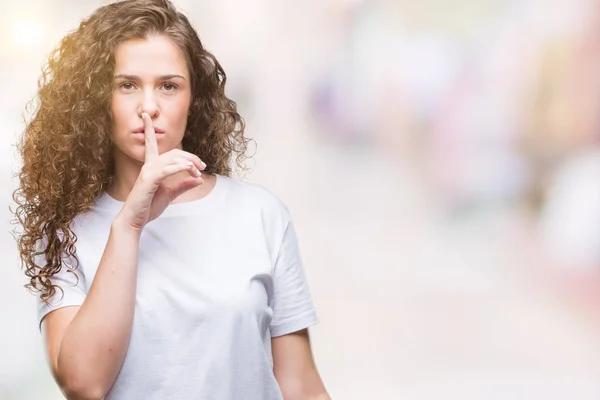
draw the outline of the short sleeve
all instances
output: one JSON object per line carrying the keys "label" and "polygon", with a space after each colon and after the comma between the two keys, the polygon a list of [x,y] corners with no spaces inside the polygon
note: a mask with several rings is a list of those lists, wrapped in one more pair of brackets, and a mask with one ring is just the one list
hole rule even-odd
{"label": "short sleeve", "polygon": [[319,322],[311,297],[299,249],[297,237],[292,220],[288,220],[275,263],[273,274],[274,289],[272,302],[273,316],[270,326],[271,338],[302,330]]}
{"label": "short sleeve", "polygon": [[[85,280],[85,276],[81,272],[81,268],[73,269],[73,263],[66,259],[63,259],[63,264],[60,271],[50,278],[53,284],[58,285],[60,289],[56,288],[56,291],[53,297],[49,299],[47,304],[41,300],[41,293],[37,294],[38,316],[38,321],[40,329],[43,318],[49,313],[60,308],[71,306],[81,306],[87,295]],[[36,257],[37,266],[45,262],[43,255]]]}

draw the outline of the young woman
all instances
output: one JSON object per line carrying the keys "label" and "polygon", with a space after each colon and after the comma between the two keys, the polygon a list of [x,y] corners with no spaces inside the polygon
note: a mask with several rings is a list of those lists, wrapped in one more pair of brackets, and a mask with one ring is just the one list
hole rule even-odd
{"label": "young woman", "polygon": [[37,107],[18,146],[24,163],[15,197],[18,206],[14,213],[23,230],[17,240],[30,288],[38,294],[40,324],[51,370],[60,388],[69,399],[204,399],[227,400],[329,399],[313,361],[307,328],[318,322],[307,285],[292,220],[286,206],[266,189],[231,177],[230,161],[242,167],[249,139],[243,136],[244,124],[233,102],[224,96],[225,73],[214,57],[206,51],[188,20],[166,0],[123,1],[100,8],[65,37],[46,65],[39,87]]}

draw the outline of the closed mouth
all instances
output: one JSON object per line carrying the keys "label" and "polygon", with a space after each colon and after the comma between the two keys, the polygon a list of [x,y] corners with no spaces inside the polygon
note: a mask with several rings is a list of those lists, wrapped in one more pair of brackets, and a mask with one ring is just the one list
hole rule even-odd
{"label": "closed mouth", "polygon": [[[132,132],[135,134],[144,134],[145,132],[145,128],[146,127],[143,126],[139,127]],[[160,128],[156,127],[154,127],[154,130],[156,134],[164,134],[164,130]]]}

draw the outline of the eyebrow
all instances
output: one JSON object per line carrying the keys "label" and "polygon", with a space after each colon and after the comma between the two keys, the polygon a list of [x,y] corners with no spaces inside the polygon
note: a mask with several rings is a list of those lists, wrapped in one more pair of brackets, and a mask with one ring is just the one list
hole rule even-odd
{"label": "eyebrow", "polygon": [[[141,81],[140,77],[136,75],[132,75],[120,74],[115,76],[115,79],[123,79],[137,81]],[[160,80],[167,80],[175,78],[180,78],[184,80],[186,79],[183,76],[175,74],[170,74],[172,75],[166,75],[158,76],[157,79]]]}

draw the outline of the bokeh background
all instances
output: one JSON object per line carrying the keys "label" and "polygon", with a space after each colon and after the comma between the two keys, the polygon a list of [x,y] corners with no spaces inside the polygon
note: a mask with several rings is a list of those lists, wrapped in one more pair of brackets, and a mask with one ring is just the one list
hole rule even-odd
{"label": "bokeh background", "polygon": [[[228,74],[228,92],[247,121],[247,135],[257,140],[256,154],[244,179],[266,186],[288,205],[296,224],[310,286],[322,323],[311,330],[317,365],[333,399],[528,399],[600,400],[600,2],[588,0],[222,0],[174,1],[189,16],[207,47],[216,55]],[[8,209],[18,164],[13,143],[23,129],[23,106],[34,95],[42,63],[61,37],[106,0],[2,0],[0,16],[0,163],[2,199],[0,322],[0,400],[62,399],[50,376],[37,327],[34,298],[24,290]]]}

